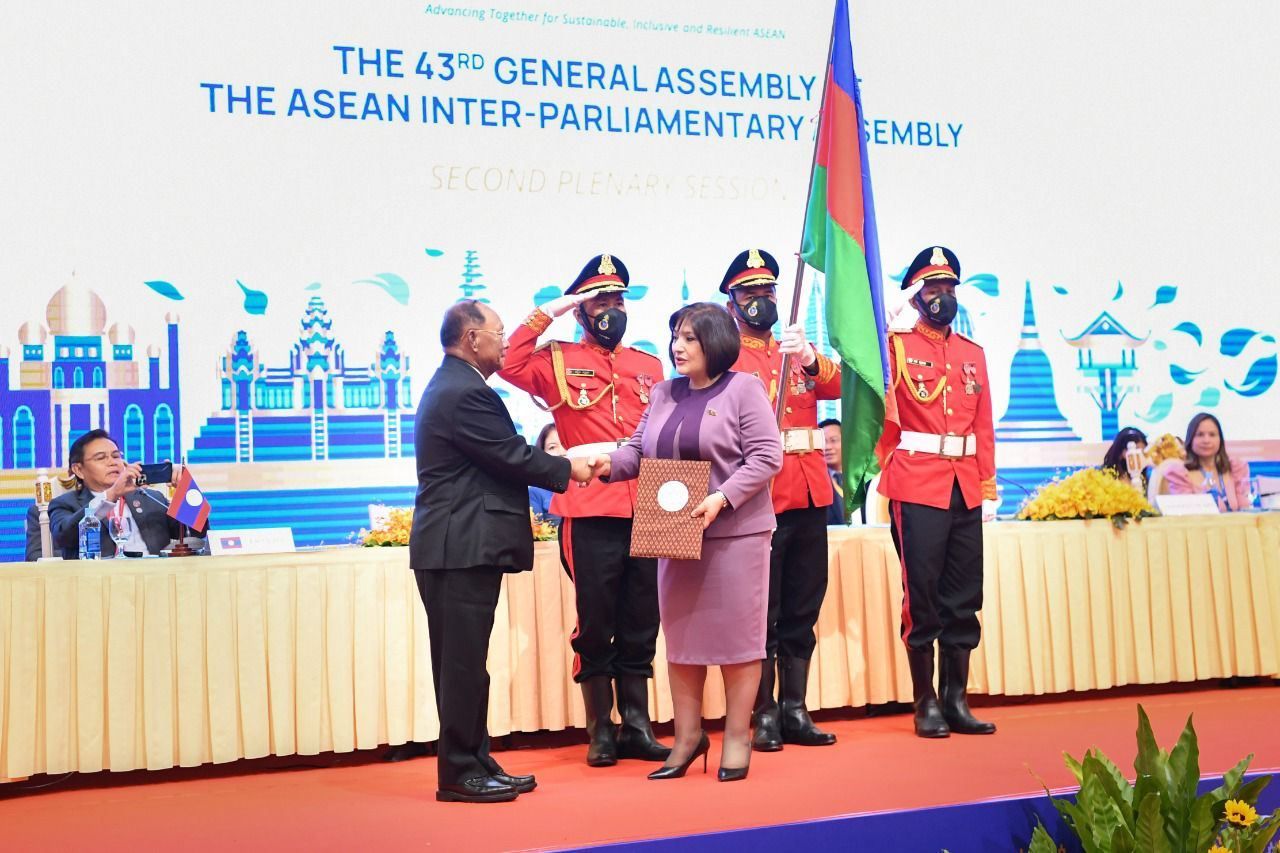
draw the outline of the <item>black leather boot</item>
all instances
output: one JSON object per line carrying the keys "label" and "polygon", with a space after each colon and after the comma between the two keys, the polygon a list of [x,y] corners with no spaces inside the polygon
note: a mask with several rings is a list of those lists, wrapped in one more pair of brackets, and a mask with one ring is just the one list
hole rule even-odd
{"label": "black leather boot", "polygon": [[581,683],[586,717],[586,727],[590,742],[587,757],[587,764],[594,767],[611,766],[616,764],[618,758],[615,728],[611,717],[614,701],[612,680],[606,676],[587,678]]}
{"label": "black leather boot", "polygon": [[617,701],[621,722],[617,737],[617,757],[623,759],[635,759],[647,761],[665,761],[671,750],[657,741],[653,734],[649,714],[648,678],[633,676],[626,676],[616,679]]}
{"label": "black leather boot", "polygon": [[981,721],[973,716],[967,702],[967,682],[969,671],[970,650],[965,649],[942,648],[940,664],[940,686],[942,713],[950,729],[958,734],[993,734],[997,727],[992,723]]}
{"label": "black leather boot", "polygon": [[771,752],[781,750],[783,746],[779,715],[779,707],[774,695],[776,666],[776,658],[769,657],[762,661],[761,679],[753,712],[753,727],[752,750]]}
{"label": "black leather boot", "polygon": [[808,678],[809,660],[797,658],[781,657],[778,661],[781,735],[784,743],[808,746],[826,746],[836,743],[836,735],[822,731],[815,726],[805,705]]}
{"label": "black leather boot", "polygon": [[950,730],[942,714],[934,687],[934,649],[932,645],[923,649],[907,649],[913,688],[914,714],[914,727],[916,735],[923,738],[943,738],[949,736]]}

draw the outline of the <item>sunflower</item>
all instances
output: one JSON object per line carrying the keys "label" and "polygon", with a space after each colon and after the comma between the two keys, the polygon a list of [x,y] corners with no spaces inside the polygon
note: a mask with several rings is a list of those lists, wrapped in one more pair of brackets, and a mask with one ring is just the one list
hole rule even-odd
{"label": "sunflower", "polygon": [[1225,805],[1225,817],[1228,822],[1244,827],[1252,826],[1258,819],[1258,815],[1254,807],[1242,800],[1228,800]]}

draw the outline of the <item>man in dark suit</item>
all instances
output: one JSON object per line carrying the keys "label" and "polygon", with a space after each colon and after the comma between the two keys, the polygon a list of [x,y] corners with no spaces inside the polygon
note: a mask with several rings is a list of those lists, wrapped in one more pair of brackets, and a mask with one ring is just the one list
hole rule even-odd
{"label": "man in dark suit", "polygon": [[507,346],[501,320],[489,307],[473,299],[456,302],[446,313],[440,333],[445,359],[424,390],[416,417],[415,448],[419,482],[410,543],[410,561],[428,617],[433,677],[440,723],[437,801],[507,802],[537,786],[533,776],[509,776],[490,755],[486,726],[489,680],[486,668],[487,650],[503,573],[532,570],[533,550],[527,487],[533,485],[564,493],[571,478],[584,483],[592,477],[587,461],[551,456],[521,440],[502,401],[486,380],[502,366]]}
{"label": "man in dark suit", "polygon": [[154,490],[138,488],[136,484],[141,475],[140,463],[127,462],[106,430],[96,429],[83,434],[72,443],[68,453],[68,469],[78,482],[76,488],[57,497],[49,505],[50,530],[55,551],[60,551],[64,559],[78,559],[78,526],[86,511],[94,512],[102,522],[101,551],[103,558],[115,556],[115,544],[106,531],[107,517],[118,499],[124,498],[134,521],[133,534],[124,546],[125,554],[157,555],[181,534],[181,524],[167,515],[168,499]]}

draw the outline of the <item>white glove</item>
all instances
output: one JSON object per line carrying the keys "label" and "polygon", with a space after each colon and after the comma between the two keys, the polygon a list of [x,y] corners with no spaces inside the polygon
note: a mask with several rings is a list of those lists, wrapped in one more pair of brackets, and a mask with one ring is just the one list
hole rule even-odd
{"label": "white glove", "polygon": [[921,281],[907,288],[902,294],[902,302],[895,307],[887,309],[887,327],[894,329],[911,329],[915,324],[915,319],[908,314],[903,316],[907,309],[912,307],[912,301],[923,287],[925,282]]}
{"label": "white glove", "polygon": [[566,313],[590,297],[591,294],[574,294],[559,297],[541,305],[539,309],[554,319]]}
{"label": "white glove", "polygon": [[802,367],[809,367],[816,361],[817,357],[815,350],[806,339],[802,326],[798,324],[794,324],[784,329],[779,344],[779,352],[785,355],[798,355]]}

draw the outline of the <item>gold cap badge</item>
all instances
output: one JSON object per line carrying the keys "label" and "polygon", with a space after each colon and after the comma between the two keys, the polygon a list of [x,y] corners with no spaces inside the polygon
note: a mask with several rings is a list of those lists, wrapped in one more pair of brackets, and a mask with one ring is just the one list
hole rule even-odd
{"label": "gold cap badge", "polygon": [[616,269],[609,254],[602,254],[600,264],[598,268],[597,273],[601,275],[616,275]]}
{"label": "gold cap badge", "polygon": [[934,247],[931,257],[930,262],[931,265],[938,265],[945,266],[949,264],[944,253],[941,247]]}
{"label": "gold cap badge", "polygon": [[764,267],[765,263],[758,250],[753,248],[748,251],[747,267],[753,269]]}

